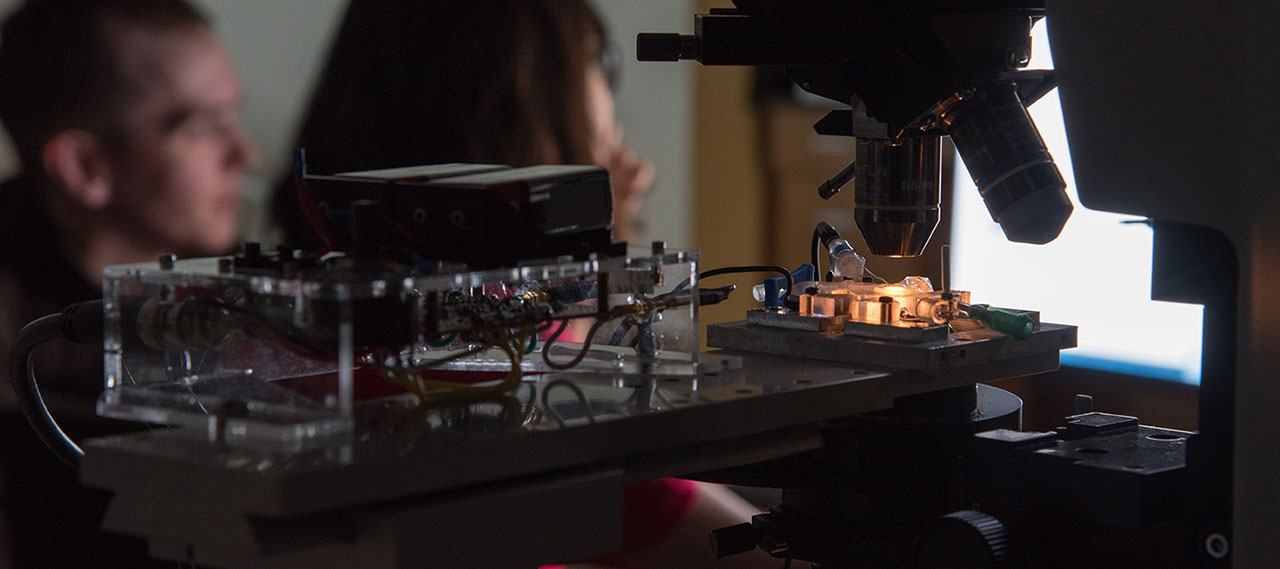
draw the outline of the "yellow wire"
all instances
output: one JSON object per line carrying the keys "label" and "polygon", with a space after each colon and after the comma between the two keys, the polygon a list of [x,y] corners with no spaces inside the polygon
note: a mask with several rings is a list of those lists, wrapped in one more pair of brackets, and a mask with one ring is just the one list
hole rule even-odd
{"label": "yellow wire", "polygon": [[512,348],[513,340],[517,345],[525,346],[533,332],[530,328],[523,328],[515,335],[510,330],[488,331],[481,334],[481,339],[487,346],[499,348],[508,355],[512,368],[499,384],[477,387],[465,383],[423,379],[421,373],[409,370],[386,368],[381,369],[384,376],[390,382],[404,386],[423,403],[437,404],[469,401],[501,395],[510,392],[519,386],[522,376],[520,364],[523,358],[523,351]]}

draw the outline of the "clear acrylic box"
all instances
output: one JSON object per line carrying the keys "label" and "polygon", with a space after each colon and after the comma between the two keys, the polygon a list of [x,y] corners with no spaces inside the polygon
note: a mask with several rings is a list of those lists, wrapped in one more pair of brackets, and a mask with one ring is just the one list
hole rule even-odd
{"label": "clear acrylic box", "polygon": [[[295,448],[321,445],[352,430],[355,415],[387,398],[409,398],[403,376],[445,382],[465,397],[467,387],[497,384],[496,376],[583,373],[608,376],[696,374],[698,366],[697,252],[676,251],[659,254],[565,260],[476,272],[443,272],[426,276],[340,257],[301,262],[293,257],[263,257],[254,263],[231,257],[183,260],[166,269],[154,263],[108,267],[105,276],[105,391],[98,403],[99,415],[176,426],[219,443]],[[548,350],[549,340],[565,321],[564,329]]]}

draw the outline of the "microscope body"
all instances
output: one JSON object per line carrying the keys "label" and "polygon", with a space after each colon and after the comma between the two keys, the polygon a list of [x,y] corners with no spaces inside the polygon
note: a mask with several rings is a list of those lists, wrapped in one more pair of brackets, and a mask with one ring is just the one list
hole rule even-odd
{"label": "microscope body", "polygon": [[1280,471],[1272,435],[1280,426],[1280,388],[1273,379],[1280,335],[1270,321],[1280,308],[1268,285],[1280,276],[1280,229],[1268,216],[1280,206],[1274,187],[1280,171],[1277,117],[1267,111],[1280,87],[1275,61],[1280,60],[1280,49],[1267,29],[1280,19],[1280,7],[1265,1],[1236,2],[1228,12],[1198,2],[1155,6],[1140,2],[1050,1],[1047,18],[1080,200],[1089,208],[1147,216],[1156,221],[1152,298],[1205,304],[1205,336],[1200,408],[1200,444],[1189,449],[1188,462],[1203,464],[1217,488],[1206,488],[1203,507],[1218,518],[1216,532],[1232,544],[1227,562],[1234,567],[1267,567],[1280,555],[1280,502],[1274,487]]}
{"label": "microscope body", "polygon": [[[802,89],[851,106],[831,113],[814,127],[819,133],[858,137],[858,161],[818,189],[828,199],[846,182],[854,181],[858,223],[874,255],[911,256],[924,247],[932,230],[932,137],[950,135],[996,221],[1011,241],[1043,244],[1054,239],[1072,211],[1061,179],[1024,106],[1059,85],[1081,203],[1093,209],[1147,216],[1154,230],[1153,299],[1205,305],[1199,432],[1185,435],[1183,481],[1160,487],[1168,501],[1180,501],[1176,522],[1148,524],[1152,533],[1126,535],[1130,546],[1074,554],[1045,545],[1053,538],[1052,524],[1037,526],[1035,509],[1007,510],[1016,500],[1000,500],[1038,485],[1013,476],[1005,488],[986,485],[988,504],[1020,519],[1027,563],[1135,563],[1179,561],[1187,566],[1263,567],[1280,552],[1280,502],[1272,488],[1280,466],[1269,437],[1280,414],[1280,389],[1266,378],[1279,363],[1274,348],[1280,340],[1268,320],[1280,307],[1264,285],[1280,273],[1280,229],[1264,215],[1279,199],[1269,189],[1280,173],[1274,115],[1263,112],[1280,83],[1271,64],[1280,54],[1264,23],[1280,20],[1280,9],[1260,1],[1233,8],[1230,15],[1211,5],[1158,6],[1137,2],[903,2],[736,0],[734,8],[697,16],[694,36],[640,37],[641,59],[695,59],[708,64],[781,65]],[[765,532],[761,544],[781,556],[793,556],[802,535],[849,527],[868,507],[863,500],[816,524],[788,519],[786,504],[756,525]],[[1030,23],[1047,17],[1056,70],[1025,71]],[[862,565],[824,545],[797,555],[831,567]],[[1046,506],[1040,517],[1089,510],[1090,495],[1080,494]],[[862,534],[844,538],[867,546],[848,550],[879,551]],[[1079,537],[1082,525],[1055,526]],[[1170,435],[1137,431],[1140,441]],[[1152,466],[1132,463],[1134,472]]]}

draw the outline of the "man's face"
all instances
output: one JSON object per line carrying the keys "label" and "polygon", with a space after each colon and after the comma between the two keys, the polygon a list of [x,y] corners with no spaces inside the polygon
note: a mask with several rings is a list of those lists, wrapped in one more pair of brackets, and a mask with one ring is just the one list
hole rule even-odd
{"label": "man's face", "polygon": [[224,253],[234,246],[237,238],[237,220],[245,171],[257,164],[257,152],[239,123],[240,83],[229,57],[211,32],[200,29],[165,31],[126,29],[117,31],[122,75],[132,85],[118,130],[109,148],[112,195],[107,211],[139,240],[152,246],[177,253],[203,255]]}

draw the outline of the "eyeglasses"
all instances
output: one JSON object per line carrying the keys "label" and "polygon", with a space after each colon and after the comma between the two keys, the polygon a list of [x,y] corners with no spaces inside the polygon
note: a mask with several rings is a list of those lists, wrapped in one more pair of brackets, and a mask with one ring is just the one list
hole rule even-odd
{"label": "eyeglasses", "polygon": [[621,53],[615,44],[608,42],[601,48],[599,53],[595,62],[604,76],[611,90],[615,90],[619,87],[622,64]]}

